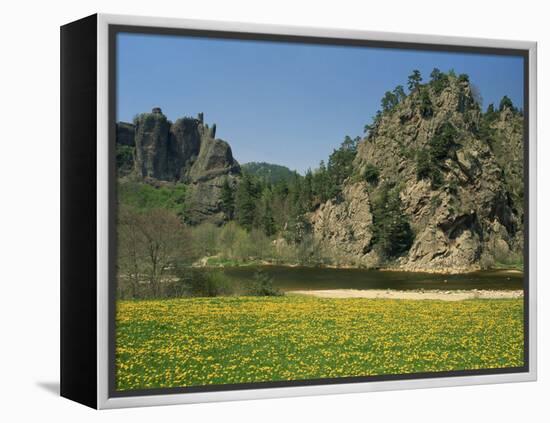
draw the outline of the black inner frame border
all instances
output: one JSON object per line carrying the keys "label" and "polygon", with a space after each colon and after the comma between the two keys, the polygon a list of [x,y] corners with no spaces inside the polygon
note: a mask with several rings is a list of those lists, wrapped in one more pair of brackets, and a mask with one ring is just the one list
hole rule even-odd
{"label": "black inner frame border", "polygon": [[[108,194],[109,208],[108,225],[109,231],[108,298],[108,394],[109,398],[206,392],[217,392],[224,391],[340,384],[469,376],[521,373],[529,373],[529,195],[529,50],[523,49],[466,46],[398,41],[387,41],[258,33],[162,27],[108,24],[108,143],[109,157]],[[523,106],[524,120],[523,124],[524,184],[524,263],[523,278],[524,300],[524,366],[518,367],[412,373],[299,380],[259,382],[232,384],[161,388],[152,388],[122,391],[116,389],[116,252],[116,215],[117,211],[116,174],[116,115],[117,37],[119,33],[178,36],[267,42],[378,48],[492,55],[518,56],[523,58]]]}

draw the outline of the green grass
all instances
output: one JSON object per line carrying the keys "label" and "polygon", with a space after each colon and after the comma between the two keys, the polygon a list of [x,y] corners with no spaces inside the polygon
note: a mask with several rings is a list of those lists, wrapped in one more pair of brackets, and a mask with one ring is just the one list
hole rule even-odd
{"label": "green grass", "polygon": [[241,260],[222,257],[216,256],[206,258],[206,265],[214,267],[233,267],[252,266],[256,266],[264,263],[260,260],[256,260],[252,259],[246,260]]}
{"label": "green grass", "polygon": [[156,187],[147,184],[128,181],[118,183],[118,195],[120,203],[126,205],[130,206],[138,210],[166,209],[174,212],[179,215],[185,213],[185,202],[187,187],[183,184],[167,184],[166,186]]}
{"label": "green grass", "polygon": [[118,390],[323,378],[489,368],[515,367],[523,365],[523,300],[475,300],[459,302],[355,299],[324,299],[296,296],[280,297],[232,297],[139,301],[119,301],[117,306],[116,383]]}
{"label": "green grass", "polygon": [[505,262],[502,262],[496,261],[492,267],[493,269],[502,270],[512,270],[523,271],[524,268],[522,259],[516,259],[518,260],[513,260]]}

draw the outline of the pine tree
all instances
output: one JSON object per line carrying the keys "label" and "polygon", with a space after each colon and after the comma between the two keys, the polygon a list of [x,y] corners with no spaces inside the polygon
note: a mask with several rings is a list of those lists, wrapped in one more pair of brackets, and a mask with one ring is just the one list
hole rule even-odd
{"label": "pine tree", "polygon": [[387,91],[381,101],[381,105],[383,112],[388,112],[392,110],[398,103],[399,101],[397,95],[392,92],[388,91]]}
{"label": "pine tree", "polygon": [[352,173],[353,169],[353,161],[357,152],[357,146],[360,140],[359,136],[353,139],[347,135],[339,148],[334,150],[332,154],[330,155],[327,169],[328,175],[328,181],[329,185],[327,190],[328,198],[337,198],[341,192],[343,183]]}
{"label": "pine tree", "polygon": [[439,70],[438,68],[434,68],[430,75],[431,79],[430,85],[431,84],[436,94],[440,94],[449,84],[449,79],[447,75]]}
{"label": "pine tree", "polygon": [[236,219],[240,225],[248,230],[252,229],[255,220],[257,193],[254,183],[249,175],[245,174],[238,186],[235,197],[235,205]]}
{"label": "pine tree", "polygon": [[433,114],[433,106],[427,89],[423,89],[421,90],[420,99],[420,112],[422,116],[426,118],[430,118]]}
{"label": "pine tree", "polygon": [[235,208],[235,194],[233,188],[230,183],[228,176],[224,180],[221,190],[221,208],[224,213],[227,220],[232,220],[234,216]]}
{"label": "pine tree", "polygon": [[268,237],[269,237],[275,234],[277,230],[276,223],[274,218],[273,211],[274,195],[269,186],[266,186],[262,191],[260,202],[258,209],[258,215],[257,217],[258,225]]}
{"label": "pine tree", "polygon": [[401,210],[402,207],[399,195],[399,186],[392,187],[388,185],[384,185],[373,200],[373,220],[374,232],[373,243],[379,246],[382,252],[386,257],[391,258],[398,256],[409,250],[414,240],[414,234],[406,217]]}
{"label": "pine tree", "polygon": [[312,185],[312,189],[313,193],[318,199],[321,204],[327,201],[329,197],[328,194],[329,183],[328,179],[328,175],[325,163],[322,159],[319,165],[319,167],[313,174]]}
{"label": "pine tree", "polygon": [[413,91],[419,87],[420,83],[422,80],[421,74],[419,70],[413,70],[412,74],[408,76],[408,82],[407,84],[409,91]]}
{"label": "pine tree", "polygon": [[499,111],[501,112],[506,108],[510,109],[512,111],[516,111],[516,109],[513,104],[512,100],[507,96],[505,95],[501,100],[499,106]]}
{"label": "pine tree", "polygon": [[308,169],[304,178],[303,183],[303,195],[305,204],[307,209],[310,210],[313,204],[313,175],[311,169]]}
{"label": "pine tree", "polygon": [[402,101],[406,98],[406,95],[404,89],[402,85],[398,85],[393,91],[393,93],[398,103]]}

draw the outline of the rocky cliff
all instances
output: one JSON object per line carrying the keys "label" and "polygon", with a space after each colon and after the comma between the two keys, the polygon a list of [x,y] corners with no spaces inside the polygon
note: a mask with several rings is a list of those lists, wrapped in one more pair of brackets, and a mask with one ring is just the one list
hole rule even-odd
{"label": "rocky cliff", "polygon": [[216,138],[216,124],[211,127],[205,124],[202,112],[197,118],[184,117],[173,122],[169,121],[159,108],[154,108],[151,113],[143,113],[137,116],[132,124],[121,122],[117,124],[118,159],[128,148],[132,149],[131,153],[119,167],[119,176],[136,179],[152,184],[167,183],[185,183],[188,188],[186,198],[187,210],[184,217],[191,225],[207,221],[220,224],[225,220],[220,203],[221,188],[226,179],[234,185],[241,172],[239,164],[233,157],[231,149],[227,142]]}
{"label": "rocky cliff", "polygon": [[[523,131],[521,112],[505,107],[489,116],[482,113],[468,79],[449,75],[442,84],[419,85],[392,106],[378,115],[365,138],[359,144],[354,164],[354,174],[346,180],[341,198],[328,201],[310,215],[314,233],[321,244],[340,253],[342,263],[400,268],[404,270],[455,273],[471,271],[503,261],[520,259],[523,242]],[[385,248],[381,241],[393,234],[402,247],[396,251]],[[389,199],[393,193],[396,197],[392,204]]]}

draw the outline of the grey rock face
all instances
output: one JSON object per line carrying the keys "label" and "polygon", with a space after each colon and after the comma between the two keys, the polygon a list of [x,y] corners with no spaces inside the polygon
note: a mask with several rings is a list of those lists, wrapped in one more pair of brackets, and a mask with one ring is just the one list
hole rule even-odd
{"label": "grey rock face", "polygon": [[172,165],[173,178],[176,180],[184,180],[190,169],[198,157],[201,147],[202,134],[201,131],[202,123],[196,119],[190,118],[180,118],[175,121],[170,130],[170,156],[173,162]]}
{"label": "grey rock face", "polygon": [[152,113],[144,113],[138,116],[135,121],[135,170],[137,175],[142,178],[151,178],[161,180],[168,180],[172,179],[171,170],[169,164],[170,160],[169,156],[170,146],[170,128],[171,124],[159,109],[155,108]]}
{"label": "grey rock face", "polygon": [[[523,196],[523,165],[521,117],[505,110],[492,125],[497,134],[494,146],[477,133],[481,123],[481,114],[468,84],[450,76],[450,85],[437,95],[430,86],[422,87],[428,90],[434,113],[426,118],[419,109],[419,92],[411,94],[388,113],[384,113],[371,134],[360,143],[354,165],[359,176],[366,165],[374,165],[380,172],[378,185],[365,185],[365,190],[358,191],[354,176],[347,181],[342,204],[328,202],[313,215],[311,220],[317,237],[327,245],[339,245],[343,254],[342,263],[360,262],[375,265],[376,261],[371,259],[373,253],[365,250],[373,235],[368,223],[373,220],[369,198],[374,198],[384,184],[399,186],[403,214],[407,217],[415,236],[413,244],[407,253],[385,262],[383,266],[415,271],[458,273],[476,270],[483,266],[483,257],[498,258],[521,253],[522,244]],[[430,141],[445,123],[450,123],[456,130],[454,145],[445,158],[436,164],[441,176],[440,183],[435,188],[429,180],[417,177],[417,158],[420,151],[430,148]],[[363,230],[352,229],[353,221],[346,212],[350,210],[365,226]]]}
{"label": "grey rock face", "polygon": [[225,220],[225,216],[221,208],[221,194],[223,184],[226,177],[231,185],[236,185],[241,172],[239,164],[233,158],[230,146],[227,142],[206,136],[202,138],[200,153],[188,173],[190,184],[188,199],[188,208],[187,219],[189,223],[195,224],[207,221],[217,224],[222,224]]}
{"label": "grey rock face", "polygon": [[233,157],[229,143],[215,138],[215,125],[210,129],[204,122],[204,115],[200,113],[198,119],[184,117],[171,123],[162,112],[160,108],[154,108],[151,113],[140,114],[135,120],[134,125],[123,123],[117,124],[117,142],[126,145],[134,145],[134,176],[146,182],[154,183],[158,181],[181,182],[188,184],[187,202],[189,206],[186,218],[190,223],[199,223],[207,220],[220,224],[224,217],[220,207],[221,187],[226,176],[233,184],[240,174],[240,166]]}
{"label": "grey rock face", "polygon": [[207,137],[203,137],[199,154],[189,172],[189,176],[193,182],[198,182],[229,174],[233,174],[240,173],[240,167],[233,157],[231,149],[228,143],[222,140]]}
{"label": "grey rock face", "polygon": [[372,227],[373,217],[371,212],[369,195],[365,183],[354,183],[346,186],[342,193],[343,201],[337,202],[330,200],[323,204],[313,213],[309,217],[312,224],[314,237],[323,241],[323,247],[342,263],[369,266],[377,266],[379,257],[369,248],[373,235]]}

